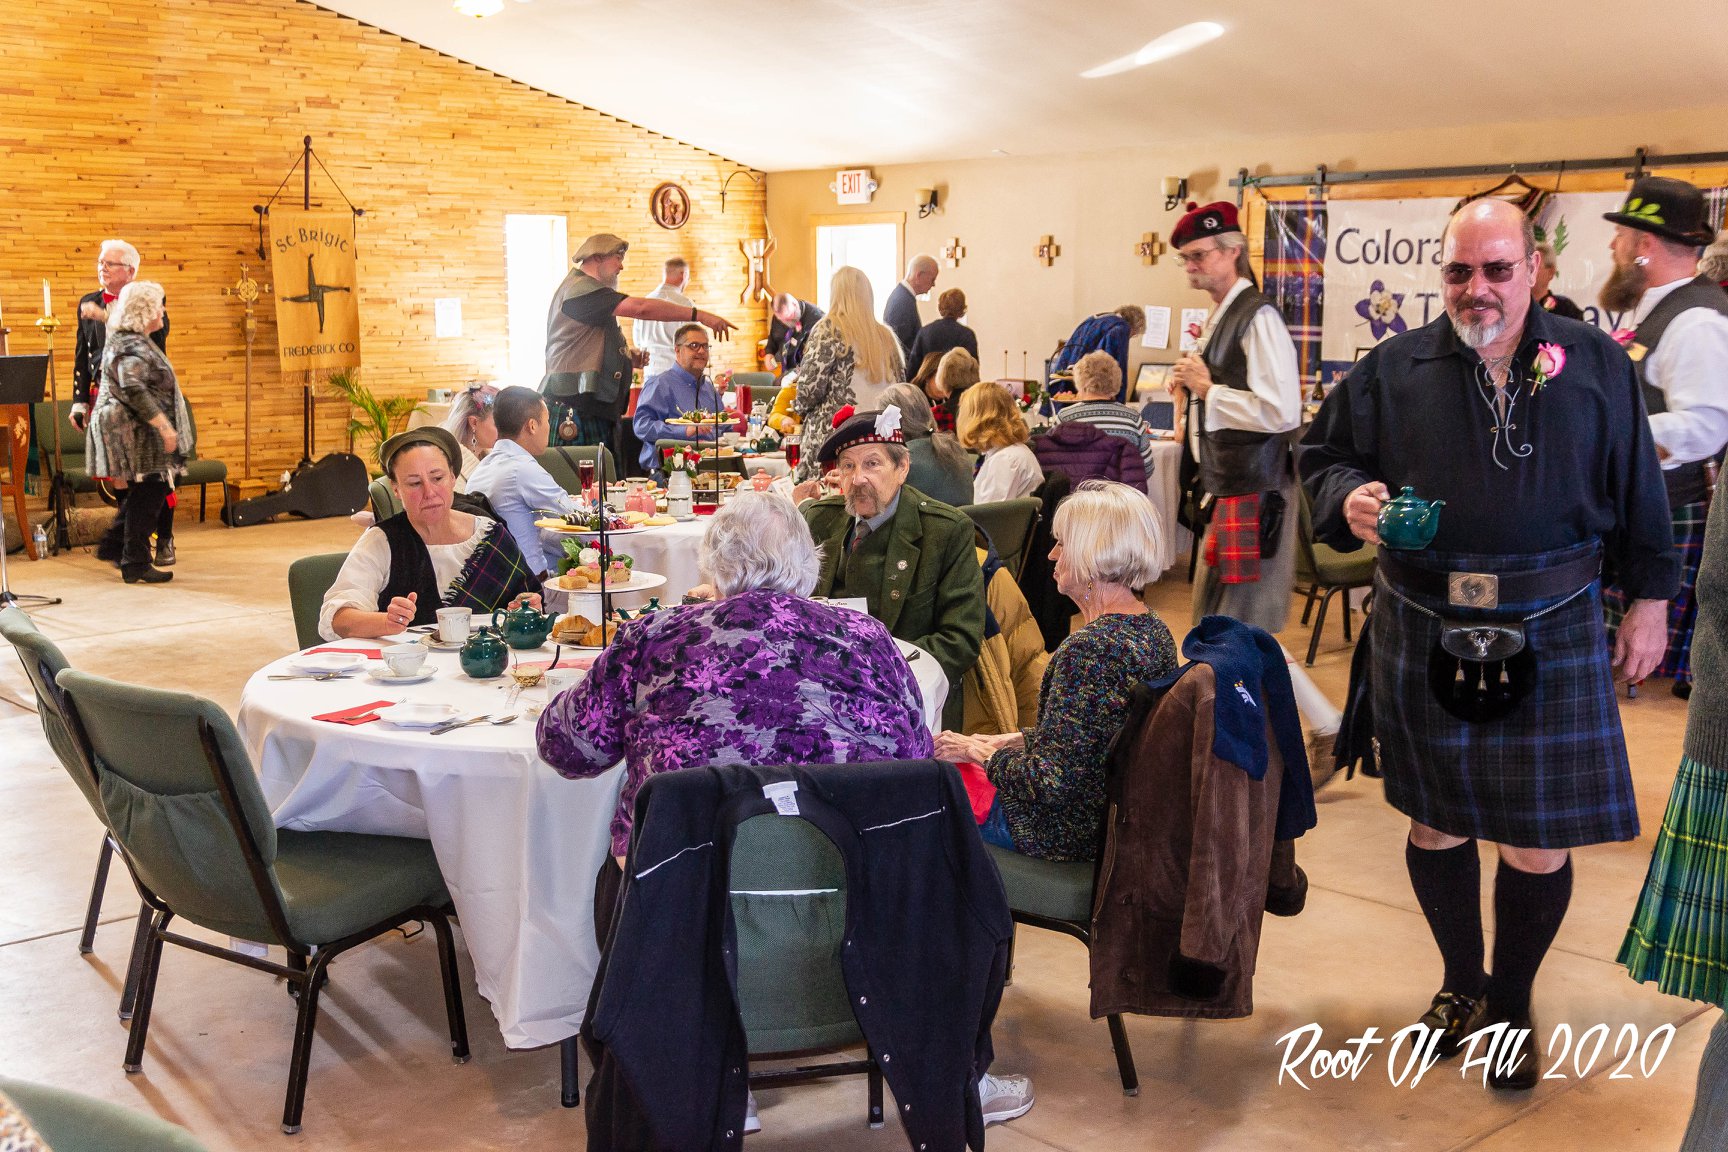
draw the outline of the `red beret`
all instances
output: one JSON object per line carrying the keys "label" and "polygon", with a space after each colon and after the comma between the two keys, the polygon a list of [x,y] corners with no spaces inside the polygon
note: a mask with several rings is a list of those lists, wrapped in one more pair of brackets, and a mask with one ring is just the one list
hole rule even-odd
{"label": "red beret", "polygon": [[1192,202],[1188,203],[1186,213],[1177,224],[1171,235],[1170,246],[1178,249],[1192,241],[1205,237],[1240,231],[1236,206],[1226,201],[1218,201],[1201,207]]}

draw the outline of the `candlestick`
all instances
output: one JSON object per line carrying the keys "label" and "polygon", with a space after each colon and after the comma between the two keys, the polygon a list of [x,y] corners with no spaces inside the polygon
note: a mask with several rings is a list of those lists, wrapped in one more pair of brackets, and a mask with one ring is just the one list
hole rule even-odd
{"label": "candlestick", "polygon": [[52,308],[50,287],[48,279],[44,277],[43,282],[43,307],[45,316],[52,316]]}

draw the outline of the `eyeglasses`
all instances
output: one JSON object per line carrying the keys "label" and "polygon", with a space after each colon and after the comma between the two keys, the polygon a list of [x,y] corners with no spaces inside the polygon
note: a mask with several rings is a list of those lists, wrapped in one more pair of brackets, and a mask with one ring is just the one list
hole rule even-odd
{"label": "eyeglasses", "polygon": [[121,261],[99,260],[99,267],[105,269],[127,268],[132,266],[127,262]]}
{"label": "eyeglasses", "polygon": [[710,344],[706,342],[697,343],[695,342],[686,342],[678,346],[693,350],[701,350],[706,351],[710,350]]}
{"label": "eyeglasses", "polygon": [[1184,252],[1176,252],[1176,258],[1179,263],[1185,266],[1195,266],[1202,262],[1206,256],[1219,250],[1216,246]]}
{"label": "eyeglasses", "polygon": [[1509,282],[1524,261],[1494,261],[1479,266],[1455,262],[1442,265],[1440,271],[1444,283],[1454,286],[1468,285],[1478,271],[1490,283],[1501,284]]}

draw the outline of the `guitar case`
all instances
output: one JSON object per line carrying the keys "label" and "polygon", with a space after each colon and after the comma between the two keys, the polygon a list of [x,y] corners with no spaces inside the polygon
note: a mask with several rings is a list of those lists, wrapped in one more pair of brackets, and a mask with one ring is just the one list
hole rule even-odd
{"label": "guitar case", "polygon": [[338,452],[296,469],[283,489],[223,506],[221,518],[229,527],[244,527],[264,522],[277,515],[291,513],[309,519],[348,516],[368,505],[370,477],[363,460],[352,453]]}

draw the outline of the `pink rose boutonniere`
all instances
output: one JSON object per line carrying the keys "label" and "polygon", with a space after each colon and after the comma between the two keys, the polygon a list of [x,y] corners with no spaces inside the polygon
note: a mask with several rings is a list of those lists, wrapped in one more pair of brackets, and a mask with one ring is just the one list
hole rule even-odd
{"label": "pink rose boutonniere", "polygon": [[1561,345],[1549,341],[1539,344],[1533,367],[1535,373],[1532,392],[1536,391],[1563,372],[1566,361],[1566,351]]}

